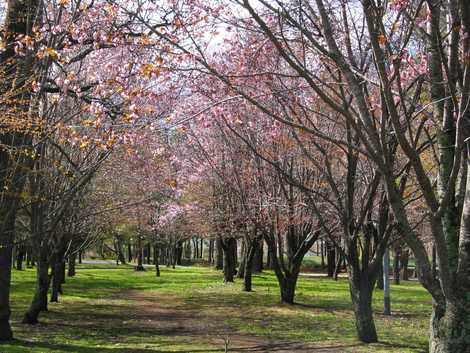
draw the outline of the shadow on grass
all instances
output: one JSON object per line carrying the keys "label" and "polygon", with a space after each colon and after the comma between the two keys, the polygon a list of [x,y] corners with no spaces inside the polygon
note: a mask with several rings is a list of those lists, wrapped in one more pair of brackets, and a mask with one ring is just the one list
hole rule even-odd
{"label": "shadow on grass", "polygon": [[336,353],[340,352],[344,352],[345,349],[358,347],[362,345],[358,344],[344,345],[332,345],[328,346],[308,347],[302,344],[291,343],[285,342],[287,343],[277,343],[271,344],[255,345],[247,347],[237,348],[237,352],[276,352],[280,351],[285,352],[294,352],[298,351],[307,352],[307,351],[312,353],[319,352],[323,353],[332,352]]}
{"label": "shadow on grass", "polygon": [[[387,347],[393,349],[408,349],[412,348],[415,349],[419,349],[417,350],[424,348],[420,345],[408,344],[402,344],[394,342],[383,341],[379,341],[378,344],[380,344],[382,346]],[[425,350],[421,350],[423,351],[419,351],[419,353],[426,353],[429,351]]]}
{"label": "shadow on grass", "polygon": [[[267,342],[253,341],[243,348],[235,348],[236,352],[296,352],[296,343],[282,343],[278,340],[296,341],[300,348],[303,341],[322,345],[317,348],[298,350],[304,352],[341,352],[363,346],[356,341],[352,310],[347,281],[318,278],[302,278],[299,282],[296,305],[281,305],[277,281],[273,273],[267,271],[253,277],[255,293],[241,293],[239,281],[234,285],[222,285],[220,273],[209,269],[193,268],[162,269],[162,277],[156,278],[151,272],[135,273],[132,266],[88,266],[79,268],[76,278],[66,280],[64,302],[50,307],[50,312],[42,314],[43,323],[33,328],[17,324],[19,315],[15,312],[15,329],[19,331],[19,340],[13,343],[11,353],[38,352],[82,353],[101,352],[105,353],[222,352],[222,349],[201,348],[219,334],[233,333],[258,337],[270,337]],[[406,284],[395,290],[400,290],[400,296],[394,296],[395,315],[391,317],[376,316],[384,341],[376,346],[387,351],[422,350],[426,344],[424,339],[415,337],[421,328],[402,328],[404,321],[416,317],[415,323],[422,317],[429,298],[423,296],[423,291],[415,286]],[[15,282],[15,311],[24,309],[31,296],[34,285],[34,273],[27,271],[17,275],[22,279]],[[374,310],[381,307],[381,293],[375,293]],[[391,343],[400,334],[402,344]],[[197,341],[205,342],[203,346],[194,345]],[[131,297],[136,290],[141,296]],[[328,347],[324,346],[327,341],[332,342]],[[199,323],[191,326],[190,321]]]}
{"label": "shadow on grass", "polygon": [[42,352],[61,351],[69,353],[95,353],[99,350],[100,353],[179,353],[216,352],[220,352],[220,349],[209,349],[205,348],[188,350],[188,349],[167,350],[153,349],[141,349],[119,348],[88,347],[70,344],[56,344],[44,342],[31,342],[24,340],[13,340],[11,343],[17,347],[21,347],[27,349],[48,349]]}

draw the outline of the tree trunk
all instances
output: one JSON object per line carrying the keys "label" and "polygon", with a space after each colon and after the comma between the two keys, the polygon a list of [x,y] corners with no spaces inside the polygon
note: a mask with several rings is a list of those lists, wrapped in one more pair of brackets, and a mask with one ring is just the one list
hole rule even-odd
{"label": "tree trunk", "polygon": [[271,257],[271,253],[268,247],[267,256],[267,260],[266,265],[268,269],[273,269],[273,267]]}
{"label": "tree trunk", "polygon": [[76,254],[77,253],[73,252],[69,255],[68,260],[68,274],[67,272],[68,277],[74,277],[76,273],[76,269],[75,265],[76,259]]}
{"label": "tree trunk", "polygon": [[27,268],[32,268],[34,265],[34,261],[31,247],[29,245],[26,254],[26,264]]}
{"label": "tree trunk", "polygon": [[247,260],[248,253],[247,242],[246,240],[243,240],[241,250],[241,259],[238,271],[237,276],[241,279],[245,277],[245,268]]}
{"label": "tree trunk", "polygon": [[[465,197],[462,212],[458,248],[458,264],[451,288],[451,294],[441,299],[435,299],[433,303],[433,309],[431,318],[430,353],[468,353],[470,350],[470,252],[470,174],[467,174],[467,180]],[[438,277],[445,276],[445,270],[442,274],[438,274]],[[437,258],[439,263],[442,259]],[[470,159],[465,160],[469,163]]]}
{"label": "tree trunk", "polygon": [[133,257],[132,256],[132,246],[130,242],[127,243],[128,257],[128,261],[129,263],[132,262]]}
{"label": "tree trunk", "polygon": [[180,241],[178,241],[176,245],[175,252],[175,261],[176,265],[180,266],[182,265],[183,247],[183,243]]}
{"label": "tree trunk", "polygon": [[[308,233],[309,235],[309,240],[304,242],[301,247],[294,248],[293,246],[287,253],[294,255],[287,258],[287,265],[281,257],[281,252],[278,251],[278,246],[281,246],[276,241],[275,233],[272,229],[271,232],[264,235],[264,239],[266,242],[274,271],[279,284],[282,303],[290,304],[294,304],[295,291],[299,273],[302,262],[305,255],[317,240],[320,233],[318,230],[313,234]],[[294,241],[296,240],[296,236],[291,236],[289,240]],[[293,231],[290,235],[296,235]]]}
{"label": "tree trunk", "polygon": [[408,276],[408,270],[409,254],[409,250],[405,250],[404,252],[403,250],[402,256],[401,277],[402,280],[406,281],[409,279]]}
{"label": "tree trunk", "polygon": [[356,329],[359,340],[366,343],[373,343],[378,341],[376,329],[373,316],[372,304],[373,286],[365,274],[356,273],[356,271],[350,269],[349,279],[350,285],[350,290],[355,318]]}
{"label": "tree trunk", "polygon": [[170,245],[168,245],[165,250],[166,253],[165,258],[166,256],[166,260],[165,262],[167,267],[171,267],[172,261],[172,251],[170,247]]}
{"label": "tree trunk", "polygon": [[384,288],[383,267],[383,262],[381,261],[378,266],[378,270],[377,281],[376,287],[381,290],[385,289]]}
{"label": "tree trunk", "polygon": [[395,248],[394,260],[393,265],[393,271],[394,283],[395,285],[399,285],[400,283],[400,279],[401,255],[402,251],[401,246],[399,246]]}
{"label": "tree trunk", "polygon": [[221,270],[223,269],[223,262],[224,264],[223,257],[224,254],[222,246],[222,241],[220,237],[217,237],[216,242],[216,261],[215,265],[216,269]]}
{"label": "tree trunk", "polygon": [[159,248],[158,250],[157,245],[154,245],[154,261],[156,273],[156,277],[160,277],[159,259]]}
{"label": "tree trunk", "polygon": [[232,255],[234,259],[235,275],[236,273],[236,267],[239,262],[238,259],[238,245],[237,240],[236,238],[232,238],[234,239],[232,249]]}
{"label": "tree trunk", "polygon": [[[11,315],[9,296],[10,292],[11,274],[12,250],[13,245],[12,236],[14,223],[14,219],[8,230],[3,230],[2,241],[0,244],[0,341],[7,341],[13,339],[13,335],[10,324],[10,313]],[[11,236],[7,234],[11,232]],[[4,238],[8,238],[5,241]]]}
{"label": "tree trunk", "polygon": [[47,255],[44,250],[40,250],[39,258],[38,258],[36,270],[37,275],[36,282],[35,293],[32,301],[28,310],[25,314],[22,322],[25,324],[34,324],[38,323],[38,319],[40,311],[47,311],[47,295],[50,283],[50,277],[48,272],[49,268],[49,263],[47,259]]}
{"label": "tree trunk", "polygon": [[52,280],[51,297],[50,302],[58,302],[58,294],[63,292],[61,286],[62,282],[62,265],[63,261],[58,255],[55,261],[51,262],[51,266],[53,270],[52,273]]}
{"label": "tree trunk", "polygon": [[297,280],[298,279],[298,275],[288,275],[290,276],[285,276],[281,283],[280,284],[281,298],[281,302],[285,304],[294,304],[295,293]]}
{"label": "tree trunk", "polygon": [[336,257],[337,257],[334,271],[333,276],[336,282],[338,280],[339,274],[341,270],[343,260],[342,257],[341,253],[339,251],[336,253]]}
{"label": "tree trunk", "polygon": [[158,249],[156,244],[154,244],[153,247],[153,263],[154,265],[159,262],[158,255]]}
{"label": "tree trunk", "polygon": [[23,262],[25,255],[25,249],[22,245],[17,248],[16,261],[16,269],[20,271],[23,270]]}
{"label": "tree trunk", "polygon": [[146,256],[147,254],[146,260],[148,261],[146,261],[149,266],[151,263],[151,246],[149,242],[146,247],[146,253],[147,251]]}
{"label": "tree trunk", "polygon": [[192,241],[194,250],[193,253],[193,259],[196,260],[198,256],[198,250],[199,252],[198,248],[199,244],[196,238],[193,238]]}
{"label": "tree trunk", "polygon": [[248,246],[246,253],[244,273],[244,283],[243,290],[249,293],[252,289],[252,278],[253,264],[256,252],[258,251],[259,245],[259,241],[260,240],[256,239],[252,241],[251,240],[251,244],[247,244]]}
{"label": "tree trunk", "polygon": [[259,273],[263,271],[263,262],[264,252],[263,245],[264,247],[264,242],[261,240],[258,245],[254,256],[253,267],[253,271],[257,273]]}
{"label": "tree trunk", "polygon": [[211,265],[213,264],[214,260],[214,241],[215,240],[211,239],[209,241],[208,259],[208,264]]}
{"label": "tree trunk", "polygon": [[236,238],[229,238],[224,240],[222,244],[223,250],[223,263],[224,281],[225,283],[230,282],[234,282],[234,276],[236,272],[236,259],[234,255],[236,250]]}
{"label": "tree trunk", "polygon": [[327,251],[327,273],[328,277],[333,277],[335,268],[336,250],[333,244],[327,243],[327,247],[326,245]]}
{"label": "tree trunk", "polygon": [[383,256],[383,269],[384,299],[384,315],[391,315],[391,311],[390,290],[389,266],[390,262],[390,253],[388,248],[387,248]]}
{"label": "tree trunk", "polygon": [[137,266],[135,267],[135,271],[145,271],[145,269],[143,265],[143,256],[142,239],[139,233],[138,238],[137,249]]}
{"label": "tree trunk", "polygon": [[118,237],[116,241],[116,246],[118,261],[122,264],[126,264],[126,261],[122,247],[122,242],[120,238]]}
{"label": "tree trunk", "polygon": [[172,256],[171,254],[172,260],[171,265],[174,270],[176,268],[177,258],[177,245],[175,244],[172,249]]}
{"label": "tree trunk", "polygon": [[470,309],[468,305],[449,302],[443,304],[439,304],[433,301],[433,309],[431,319],[430,349],[430,353],[469,353],[470,342],[468,334],[468,329],[470,321]]}
{"label": "tree trunk", "polygon": [[81,264],[82,264],[82,260],[83,254],[82,250],[79,250],[78,255],[79,255],[78,258],[78,263]]}

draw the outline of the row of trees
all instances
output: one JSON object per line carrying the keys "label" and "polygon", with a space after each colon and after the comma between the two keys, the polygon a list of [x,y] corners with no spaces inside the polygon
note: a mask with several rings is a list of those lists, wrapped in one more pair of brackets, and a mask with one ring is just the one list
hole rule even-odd
{"label": "row of trees", "polygon": [[[236,239],[244,239],[244,289],[250,291],[252,263],[263,239],[280,287],[282,302],[293,303],[302,259],[320,237],[329,240],[346,261],[358,336],[364,343],[378,340],[371,305],[373,290],[380,274],[382,257],[392,243],[405,242],[416,258],[418,279],[434,299],[429,341],[431,353],[466,352],[468,345],[470,274],[470,207],[467,196],[469,91],[470,5],[466,0],[345,1],[341,0],[258,1],[236,0],[209,5],[202,1],[161,2],[139,0],[136,4],[120,1],[8,1],[1,52],[3,110],[1,164],[0,339],[11,339],[9,324],[9,290],[12,249],[19,224],[26,224],[37,250],[38,276],[37,298],[44,298],[46,269],[63,261],[64,249],[88,227],[104,232],[108,225],[131,224],[139,234],[164,239],[176,250],[184,237],[196,234],[217,240],[215,246],[224,251],[224,281],[234,280]],[[45,305],[35,298],[25,321],[33,323]],[[85,205],[100,205],[101,212],[88,212]],[[433,245],[435,257],[428,256],[429,243]]]}
{"label": "row of trees", "polygon": [[[94,178],[113,150],[127,147],[134,138],[134,131],[158,120],[172,102],[159,96],[167,93],[167,84],[163,83],[156,89],[148,85],[161,79],[150,75],[145,68],[145,61],[152,59],[146,49],[150,44],[154,50],[158,45],[148,42],[127,17],[119,13],[117,6],[105,1],[63,1],[9,0],[2,10],[0,65],[1,88],[0,213],[0,341],[10,340],[13,336],[10,325],[10,285],[13,248],[29,247],[37,271],[36,285],[29,310],[25,313],[23,323],[36,324],[40,312],[47,309],[47,294],[50,286],[52,291],[52,301],[57,301],[60,285],[64,278],[65,259],[68,258],[72,267],[79,252],[97,241],[105,229],[94,207],[94,199],[97,194]],[[154,102],[158,99],[165,103],[156,108]],[[170,28],[173,24],[161,24]]]}
{"label": "row of trees", "polygon": [[[203,43],[194,50],[173,42],[180,50],[191,54],[199,67],[213,76],[224,89],[210,91],[210,98],[219,101],[229,96],[238,104],[226,104],[216,118],[246,145],[253,155],[275,169],[295,192],[285,192],[291,197],[297,192],[308,199],[307,208],[317,223],[311,226],[334,237],[333,231],[339,229],[348,261],[349,275],[359,338],[367,342],[377,340],[370,309],[371,290],[376,279],[381,256],[394,233],[398,233],[412,250],[416,258],[419,280],[433,297],[430,352],[465,352],[468,346],[469,247],[467,181],[467,156],[469,84],[468,67],[470,6],[467,1],[362,1],[358,4],[341,1],[259,1],[254,5],[245,0],[235,2],[247,17],[241,18],[226,10],[227,21],[237,29],[220,58],[210,59],[203,55]],[[305,161],[293,165],[272,151],[265,151],[266,141],[260,144],[246,128],[252,120],[258,129],[265,117],[288,129],[293,145]],[[433,276],[432,264],[425,250],[428,237],[436,244],[439,277]],[[424,221],[427,233],[425,238],[415,230]],[[322,183],[314,187],[315,177],[317,173]],[[307,175],[300,168],[308,162]],[[305,242],[316,232],[310,231]]]}

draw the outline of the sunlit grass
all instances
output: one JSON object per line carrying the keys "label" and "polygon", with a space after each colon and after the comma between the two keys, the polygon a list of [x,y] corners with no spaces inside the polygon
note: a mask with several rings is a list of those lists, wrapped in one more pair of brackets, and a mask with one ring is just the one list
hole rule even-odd
{"label": "sunlit grass", "polygon": [[[34,285],[34,270],[18,271],[13,272],[12,300],[13,306],[13,324],[17,341],[0,347],[0,352],[16,353],[23,352],[77,352],[81,353],[102,352],[116,353],[185,352],[223,352],[222,335],[246,335],[262,337],[271,340],[282,340],[304,342],[321,346],[338,346],[338,352],[426,352],[428,320],[430,309],[430,298],[418,283],[406,282],[399,286],[392,286],[392,317],[386,317],[381,314],[382,307],[381,292],[376,290],[374,302],[377,326],[381,343],[374,345],[361,345],[356,339],[347,280],[341,279],[337,282],[327,278],[303,277],[299,281],[296,299],[299,305],[289,306],[279,304],[279,289],[274,275],[270,271],[254,276],[254,293],[241,292],[241,280],[231,286],[222,284],[221,273],[210,268],[196,267],[162,268],[162,276],[157,278],[151,268],[145,272],[134,272],[132,266],[92,265],[83,265],[77,267],[77,277],[68,279],[64,287],[65,293],[58,304],[50,304],[50,311],[41,315],[41,325],[27,326],[20,324],[21,318],[31,298]],[[160,314],[138,309],[140,301],[129,297],[130,293],[142,293],[150,300],[149,311],[154,306],[191,313],[189,320],[193,320],[207,332],[197,333],[178,332],[178,327],[165,329],[152,327],[152,319]]]}

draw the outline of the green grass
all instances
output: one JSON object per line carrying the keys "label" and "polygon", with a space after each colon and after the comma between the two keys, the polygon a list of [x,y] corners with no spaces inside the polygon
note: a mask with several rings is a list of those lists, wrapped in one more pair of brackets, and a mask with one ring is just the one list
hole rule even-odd
{"label": "green grass", "polygon": [[431,303],[430,298],[418,283],[406,282],[399,286],[392,286],[392,317],[386,317],[380,314],[382,306],[380,290],[375,293],[374,305],[376,322],[381,343],[372,345],[362,345],[356,339],[347,281],[343,278],[337,282],[330,279],[313,276],[302,277],[298,284],[296,302],[301,304],[292,306],[280,305],[277,281],[272,273],[266,272],[254,277],[254,293],[242,293],[240,280],[233,285],[222,285],[220,272],[204,267],[180,267],[175,270],[162,267],[162,277],[156,278],[152,270],[142,273],[134,272],[131,266],[84,265],[77,268],[77,277],[68,280],[64,287],[65,294],[58,304],[50,304],[49,311],[41,315],[41,324],[34,326],[26,326],[19,323],[32,295],[35,272],[31,270],[13,272],[12,300],[13,324],[16,340],[0,347],[1,353],[46,352],[110,353],[193,352],[223,352],[223,335],[258,337],[260,341],[296,341],[321,346],[338,346],[338,352],[425,352],[427,347],[427,332]]}
{"label": "green grass", "polygon": [[305,256],[302,262],[302,270],[305,271],[317,271],[321,270],[321,256],[313,255],[308,255],[306,256]]}

